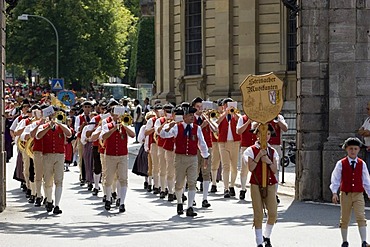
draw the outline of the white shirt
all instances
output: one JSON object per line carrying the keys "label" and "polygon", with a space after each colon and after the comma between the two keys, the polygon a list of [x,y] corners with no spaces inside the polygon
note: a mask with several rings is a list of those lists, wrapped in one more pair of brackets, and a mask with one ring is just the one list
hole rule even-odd
{"label": "white shirt", "polygon": [[145,125],[145,130],[149,130],[153,128],[154,126],[153,120],[151,117],[147,122],[146,127]]}
{"label": "white shirt", "polygon": [[81,138],[80,140],[83,145],[87,144],[88,143],[86,134],[87,132],[87,131],[91,131],[92,129],[90,130],[91,125],[92,126],[94,127],[94,125],[92,124],[88,124],[90,125],[86,125],[83,129],[81,134]]}
{"label": "white shirt", "polygon": [[[201,153],[201,156],[204,158],[208,158],[209,154],[208,152],[208,148],[203,135],[200,127],[198,127],[197,130],[198,143],[198,147]],[[165,132],[167,126],[165,125],[162,129],[160,133],[160,137],[163,138],[169,138],[174,137],[176,138],[178,134],[178,126],[176,123],[176,125],[167,132],[166,130]],[[182,123],[185,129],[187,125],[187,124],[183,122]],[[191,123],[191,128],[193,128],[193,123]]]}
{"label": "white shirt", "polygon": [[15,132],[19,130],[24,129],[26,126],[26,119],[22,119],[17,125],[15,129]]}
{"label": "white shirt", "polygon": [[244,125],[243,116],[240,116],[237,123],[236,129],[237,131]]}
{"label": "white shirt", "polygon": [[30,134],[31,130],[31,125],[27,125],[29,126],[26,126],[20,137],[20,138],[22,141],[26,141],[25,137],[26,137],[27,134]]}
{"label": "white shirt", "polygon": [[[332,192],[333,193],[337,193],[340,187],[340,184],[342,176],[342,163],[340,159],[336,164],[331,176],[331,182],[330,186],[329,186]],[[363,186],[368,196],[370,195],[370,176],[365,161],[363,161],[362,176],[362,178]],[[347,156],[348,159],[350,164],[351,164],[352,159]],[[355,162],[356,160],[355,168],[356,166],[358,161],[356,156]]]}
{"label": "white shirt", "polygon": [[[82,115],[78,115],[79,116],[76,116],[75,120],[75,124],[74,129],[76,132],[76,133],[80,132],[78,130],[80,126],[80,116]],[[84,114],[83,112],[82,116],[86,119],[87,115],[86,117]]]}
{"label": "white shirt", "polygon": [[[243,160],[244,158],[245,162],[248,162],[248,157],[249,157],[254,160],[255,158],[254,153],[252,147],[249,147],[244,151],[243,156]],[[268,144],[268,147],[274,150],[274,157],[273,157],[275,161],[272,162],[280,163],[279,162],[279,157],[278,153],[272,146]],[[258,142],[256,142],[255,145],[259,150],[260,148],[260,146]]]}
{"label": "white shirt", "polygon": [[[360,127],[362,127],[366,130],[370,130],[370,117],[368,117],[364,122],[362,126]],[[369,147],[370,145],[370,136],[368,137],[364,137],[365,146]]]}
{"label": "white shirt", "polygon": [[144,144],[144,149],[147,153],[149,150],[148,144],[149,140],[149,136],[145,136],[145,125],[143,125],[140,129],[138,136],[138,138],[139,142]]}
{"label": "white shirt", "polygon": [[98,126],[91,135],[92,136],[97,135],[95,134],[99,134],[98,141],[100,138],[101,140],[100,135],[102,128],[101,126]]}

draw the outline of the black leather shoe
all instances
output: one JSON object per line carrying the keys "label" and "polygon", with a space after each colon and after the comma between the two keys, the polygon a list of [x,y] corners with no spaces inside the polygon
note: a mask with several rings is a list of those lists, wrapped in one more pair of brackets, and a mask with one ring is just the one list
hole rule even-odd
{"label": "black leather shoe", "polygon": [[186,195],[184,194],[182,194],[182,200],[184,203],[187,199]]}
{"label": "black leather shoe", "polygon": [[263,237],[265,245],[265,247],[272,247],[271,243],[270,238],[267,238]]}
{"label": "black leather shoe", "polygon": [[35,200],[35,202],[34,206],[36,207],[40,207],[42,202],[42,198],[41,197],[37,197]]}
{"label": "black leather shoe", "polygon": [[77,166],[77,162],[75,160],[73,163],[73,166]]}
{"label": "black leather shoe", "polygon": [[235,197],[234,196],[236,195],[234,187],[229,187],[230,195],[231,196]]}
{"label": "black leather shoe", "polygon": [[148,185],[147,192],[152,192],[152,185]]}
{"label": "black leather shoe", "polygon": [[362,247],[369,247],[370,245],[365,241],[362,242]]}
{"label": "black leather shoe", "polygon": [[194,208],[197,204],[194,200],[193,202],[193,206]]}
{"label": "black leather shoe", "polygon": [[276,198],[277,204],[280,204],[280,200],[278,196],[276,194]]}
{"label": "black leather shoe", "polygon": [[86,181],[82,179],[81,181],[80,179],[80,186],[84,186],[86,182]]}
{"label": "black leather shoe", "polygon": [[349,245],[350,244],[346,241],[342,243],[341,247],[348,247]]}
{"label": "black leather shoe", "polygon": [[25,183],[21,183],[21,187],[23,192],[27,192],[27,187]]}
{"label": "black leather shoe", "polygon": [[116,206],[119,207],[120,205],[120,199],[119,197],[116,201]]}
{"label": "black leather shoe", "polygon": [[164,197],[166,196],[164,191],[161,191],[160,194],[160,198],[162,199],[166,198]]}
{"label": "black leather shoe", "polygon": [[153,194],[159,194],[160,193],[159,188],[154,187],[153,190]]}
{"label": "black leather shoe", "polygon": [[34,195],[30,195],[30,198],[28,199],[28,203],[35,203],[35,196]]}
{"label": "black leather shoe", "polygon": [[174,201],[174,194],[168,194],[168,200],[169,202]]}
{"label": "black leather shoe", "polygon": [[229,190],[225,190],[224,193],[224,198],[230,198],[230,194]]}
{"label": "black leather shoe", "polygon": [[92,194],[93,196],[97,196],[99,191],[98,189],[94,188]]}
{"label": "black leather shoe", "polygon": [[177,204],[177,213],[178,215],[182,215],[183,213],[183,204]]}
{"label": "black leather shoe", "polygon": [[256,247],[263,247],[263,245],[261,244]]}
{"label": "black leather shoe", "polygon": [[122,213],[126,211],[125,209],[125,205],[123,204],[119,206],[119,212]]}
{"label": "black leather shoe", "polygon": [[217,191],[217,185],[212,185],[211,188],[210,192],[212,193],[216,193]]}
{"label": "black leather shoe", "polygon": [[207,208],[211,206],[211,205],[207,200],[203,200],[202,203],[202,207]]}
{"label": "black leather shoe", "polygon": [[118,193],[114,192],[111,194],[114,201],[115,200],[117,199],[117,194]]}
{"label": "black leather shoe", "polygon": [[31,190],[29,189],[27,189],[26,194],[26,198],[30,198],[31,194]]}
{"label": "black leather shoe", "polygon": [[45,207],[47,211],[47,212],[51,212],[52,211],[54,207],[53,202],[46,202],[46,206]]}
{"label": "black leather shoe", "polygon": [[105,208],[106,210],[110,210],[111,208],[111,201],[110,200],[106,200],[105,203]]}
{"label": "black leather shoe", "polygon": [[165,188],[165,195],[167,196],[169,192],[168,188]]}
{"label": "black leather shoe", "polygon": [[106,200],[106,195],[104,195],[102,199],[102,202],[105,202]]}
{"label": "black leather shoe", "polygon": [[197,216],[197,212],[196,214],[191,206],[190,208],[188,208],[186,212],[186,216],[193,217]]}
{"label": "black leather shoe", "polygon": [[58,207],[60,206],[56,206],[53,211],[53,214],[62,214],[62,210]]}
{"label": "black leather shoe", "polygon": [[92,191],[93,187],[92,183],[88,183],[88,191]]}
{"label": "black leather shoe", "polygon": [[246,191],[245,190],[241,190],[240,193],[239,198],[240,200],[244,200],[245,198]]}
{"label": "black leather shoe", "polygon": [[144,189],[147,189],[148,187],[148,182],[144,182]]}

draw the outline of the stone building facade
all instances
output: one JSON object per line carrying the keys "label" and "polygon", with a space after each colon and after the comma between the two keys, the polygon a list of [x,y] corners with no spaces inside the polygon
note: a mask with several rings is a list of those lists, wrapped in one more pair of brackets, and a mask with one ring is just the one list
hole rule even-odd
{"label": "stone building facade", "polygon": [[285,96],[288,101],[295,102],[296,92],[296,79],[295,66],[288,69],[287,47],[288,31],[288,18],[287,11],[280,0],[261,0],[257,1],[233,0],[175,0],[169,1],[155,0],[156,62],[156,93],[155,98],[178,103],[182,101],[189,101],[198,96],[212,100],[229,96],[241,102],[240,83],[250,74],[262,74],[272,72],[276,73],[285,83]]}

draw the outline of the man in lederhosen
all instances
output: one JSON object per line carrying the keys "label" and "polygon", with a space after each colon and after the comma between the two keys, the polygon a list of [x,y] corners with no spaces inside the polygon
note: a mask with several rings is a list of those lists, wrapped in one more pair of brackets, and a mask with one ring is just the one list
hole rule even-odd
{"label": "man in lederhosen", "polygon": [[[51,115],[49,121],[41,126],[39,128],[36,135],[36,139],[41,139],[45,145],[43,145],[43,165],[45,188],[45,195],[47,199],[46,206],[47,213],[53,211],[54,214],[61,214],[62,210],[60,209],[59,205],[61,198],[64,173],[64,162],[65,144],[66,138],[71,137],[72,133],[68,126],[57,120],[53,119],[54,115]],[[53,185],[53,181],[55,185],[55,206],[54,208],[52,194]]]}
{"label": "man in lederhosen", "polygon": [[186,178],[188,185],[188,207],[186,213],[187,216],[193,217],[197,215],[194,211],[193,206],[196,190],[196,183],[198,175],[198,169],[197,152],[199,147],[201,155],[204,159],[204,167],[208,166],[208,162],[207,160],[209,156],[207,144],[206,144],[200,127],[194,123],[194,114],[197,110],[190,107],[189,103],[186,104],[182,103],[183,118],[183,122],[177,123],[174,121],[170,123],[162,129],[160,135],[164,138],[168,138],[175,137],[175,162],[176,180],[175,187],[177,202],[177,214],[179,215],[183,214],[183,204],[182,195],[184,184]]}

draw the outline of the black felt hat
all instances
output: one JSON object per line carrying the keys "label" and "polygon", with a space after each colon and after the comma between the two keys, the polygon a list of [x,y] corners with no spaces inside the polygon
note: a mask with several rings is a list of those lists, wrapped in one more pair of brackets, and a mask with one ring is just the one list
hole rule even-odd
{"label": "black felt hat", "polygon": [[342,145],[342,148],[345,149],[349,146],[356,146],[361,147],[365,145],[360,141],[361,140],[355,137],[350,137],[346,139]]}

